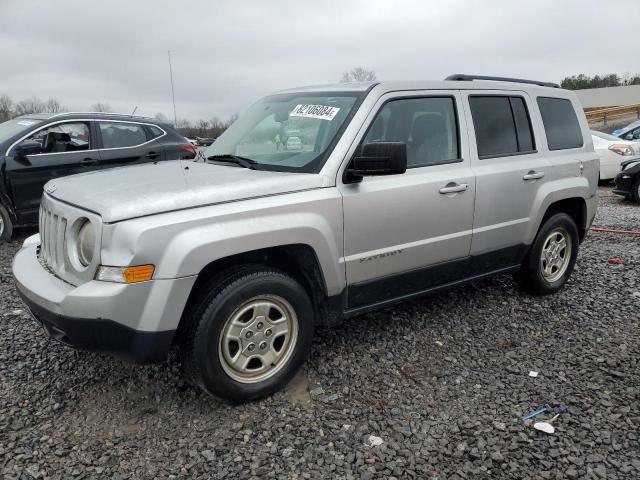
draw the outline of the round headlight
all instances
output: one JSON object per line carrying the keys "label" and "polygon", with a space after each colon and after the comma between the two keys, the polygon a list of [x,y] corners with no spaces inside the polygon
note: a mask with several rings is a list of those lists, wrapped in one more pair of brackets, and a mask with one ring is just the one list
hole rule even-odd
{"label": "round headlight", "polygon": [[83,266],[88,266],[93,259],[96,241],[95,230],[90,221],[85,221],[78,231],[77,242],[77,248],[78,258]]}

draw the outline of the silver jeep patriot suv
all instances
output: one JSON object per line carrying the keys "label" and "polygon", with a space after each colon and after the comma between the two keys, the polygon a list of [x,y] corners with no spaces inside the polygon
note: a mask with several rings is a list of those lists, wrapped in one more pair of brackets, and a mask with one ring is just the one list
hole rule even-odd
{"label": "silver jeep patriot suv", "polygon": [[12,264],[17,288],[31,313],[56,340],[80,349],[110,352],[137,362],[162,361],[173,344],[178,347],[187,376],[208,393],[236,401],[254,399],[279,390],[304,362],[316,326],[492,275],[513,272],[524,289],[538,295],[559,291],[573,270],[579,246],[595,216],[599,167],[584,114],[575,95],[549,83],[503,78],[454,75],[440,82],[342,84],[285,90],[259,100],[201,155],[198,162],[176,160],[77,175],[48,182],[41,200],[38,234],[27,239]]}

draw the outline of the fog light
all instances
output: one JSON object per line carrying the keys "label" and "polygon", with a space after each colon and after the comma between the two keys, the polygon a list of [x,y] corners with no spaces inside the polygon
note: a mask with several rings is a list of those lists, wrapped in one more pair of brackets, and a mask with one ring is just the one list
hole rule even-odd
{"label": "fog light", "polygon": [[140,265],[142,266],[124,267],[100,266],[98,270],[95,278],[100,281],[131,284],[151,280],[153,276],[155,267],[152,265]]}

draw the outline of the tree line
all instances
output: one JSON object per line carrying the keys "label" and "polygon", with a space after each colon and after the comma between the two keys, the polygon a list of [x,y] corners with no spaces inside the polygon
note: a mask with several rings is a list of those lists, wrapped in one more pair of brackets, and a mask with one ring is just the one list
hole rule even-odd
{"label": "tree line", "polygon": [[609,87],[636,85],[640,85],[640,74],[625,74],[621,76],[612,72],[611,74],[589,76],[584,74],[573,75],[565,78],[561,81],[561,87],[566,89],[573,90],[587,89]]}
{"label": "tree line", "polygon": [[[197,137],[204,138],[216,138],[222,134],[239,116],[236,114],[230,116],[227,120],[223,120],[215,116],[209,120],[200,119],[196,121],[192,121],[182,118],[177,118],[176,130],[186,137],[193,138]],[[154,117],[157,121],[167,123],[173,124],[173,122],[169,121],[165,115],[161,113],[157,113]]]}
{"label": "tree line", "polygon": [[[35,96],[15,102],[11,97],[5,94],[0,94],[0,123],[24,115],[44,113],[60,113],[69,110],[56,99],[52,98],[44,101]],[[191,121],[187,119],[178,119],[176,129],[183,135],[189,137],[197,137],[216,138],[223,132],[235,121],[238,115],[233,115],[226,120],[222,120],[217,117],[206,120],[201,119],[195,121]],[[109,113],[113,111],[110,105],[105,102],[97,102],[88,107],[88,111]],[[165,114],[158,113],[153,116],[157,121],[169,124],[173,124]]]}
{"label": "tree line", "polygon": [[19,116],[30,114],[47,112],[58,113],[63,111],[66,109],[55,99],[51,98],[47,101],[43,101],[36,97],[33,97],[16,102],[14,102],[7,94],[0,94],[0,123]]}

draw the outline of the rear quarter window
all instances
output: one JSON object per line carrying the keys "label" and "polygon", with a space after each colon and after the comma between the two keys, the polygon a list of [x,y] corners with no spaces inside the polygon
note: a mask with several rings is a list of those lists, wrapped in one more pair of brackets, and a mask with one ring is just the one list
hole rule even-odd
{"label": "rear quarter window", "polygon": [[582,147],[584,143],[579,123],[573,106],[570,100],[566,99],[549,97],[538,97],[537,102],[539,107],[543,122],[549,150],[558,150],[578,148]]}
{"label": "rear quarter window", "polygon": [[158,127],[154,125],[148,125],[148,129],[150,133],[150,139],[158,138],[164,134],[163,130],[162,130]]}

